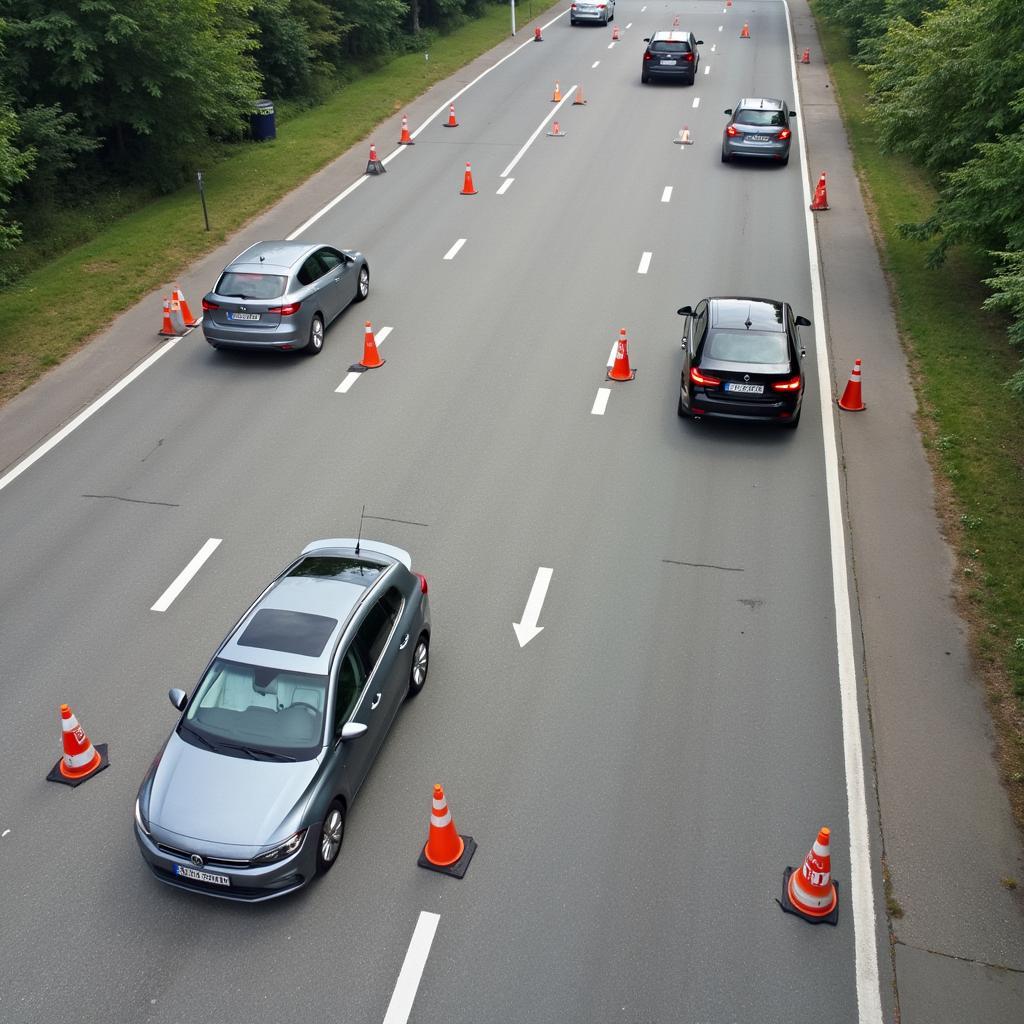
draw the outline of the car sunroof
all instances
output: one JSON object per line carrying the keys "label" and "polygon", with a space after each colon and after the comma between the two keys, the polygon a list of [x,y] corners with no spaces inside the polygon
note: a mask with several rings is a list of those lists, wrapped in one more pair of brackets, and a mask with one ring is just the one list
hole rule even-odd
{"label": "car sunroof", "polygon": [[253,617],[237,642],[239,646],[251,647],[317,658],[321,655],[339,621],[331,617],[279,609],[261,609]]}

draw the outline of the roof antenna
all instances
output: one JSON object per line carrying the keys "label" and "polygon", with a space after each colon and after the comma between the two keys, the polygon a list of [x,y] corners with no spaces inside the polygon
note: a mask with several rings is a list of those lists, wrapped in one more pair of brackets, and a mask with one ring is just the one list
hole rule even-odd
{"label": "roof antenna", "polygon": [[747,318],[745,322],[745,327],[749,330],[752,325],[752,321],[750,315],[751,306],[748,303],[748,313]]}
{"label": "roof antenna", "polygon": [[361,511],[359,527],[355,549],[355,553],[358,557],[360,553],[361,529],[365,512],[365,504],[363,504]]}

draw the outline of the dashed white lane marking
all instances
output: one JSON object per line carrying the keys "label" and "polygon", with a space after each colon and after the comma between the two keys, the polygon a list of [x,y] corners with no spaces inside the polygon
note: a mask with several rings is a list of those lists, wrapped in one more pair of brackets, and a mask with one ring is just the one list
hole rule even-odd
{"label": "dashed white lane marking", "polygon": [[647,8],[647,6],[645,5],[641,7],[641,13],[645,12]]}
{"label": "dashed white lane marking", "polygon": [[718,31],[721,32],[723,31],[724,26],[718,26]]}
{"label": "dashed white lane marking", "polygon": [[[345,394],[363,374],[362,372],[353,371],[348,373],[339,386],[335,389],[335,393]],[[373,334],[375,342],[378,347],[384,342],[391,332],[393,328],[390,326],[383,326]]]}
{"label": "dashed white lane marking", "polygon": [[711,70],[711,66],[710,65],[706,65],[704,71],[704,75],[709,75]]}
{"label": "dashed white lane marking", "polygon": [[592,69],[596,69],[599,65],[601,61],[597,60],[591,66]]}
{"label": "dashed white lane marking", "polygon": [[695,97],[691,106],[695,109],[699,107],[700,101],[700,97]]}
{"label": "dashed white lane marking", "polygon": [[630,29],[632,27],[632,23],[627,23],[626,27],[625,25],[626,30]]}
{"label": "dashed white lane marking", "polygon": [[652,256],[652,252],[644,251],[642,254],[637,270],[637,274],[646,274],[649,268]]}
{"label": "dashed white lane marking", "polygon": [[10,828],[4,830],[2,834],[0,834],[0,838],[3,838],[10,834],[11,830]]}
{"label": "dashed white lane marking", "polygon": [[405,1024],[408,1020],[439,921],[440,914],[422,911],[417,922],[386,1013],[383,1024]]}
{"label": "dashed white lane marking", "polygon": [[716,44],[712,44],[711,48],[711,52],[713,53],[716,52]]}
{"label": "dashed white lane marking", "polygon": [[167,610],[212,554],[223,541],[218,538],[210,538],[205,543],[151,608],[152,611],[162,612]]}
{"label": "dashed white lane marking", "polygon": [[616,45],[614,40],[613,42],[609,43],[607,49],[612,49]]}
{"label": "dashed white lane marking", "polygon": [[[132,371],[113,386],[37,449],[10,469],[0,480],[0,492],[25,471],[54,448],[82,424],[111,400],[177,344],[180,338],[173,338],[164,344]],[[194,330],[189,329],[184,338]]]}
{"label": "dashed white lane marking", "polygon": [[611,391],[609,388],[599,388],[591,410],[591,414],[596,415],[604,415],[607,406]]}
{"label": "dashed white lane marking", "polygon": [[503,195],[509,188],[515,179],[513,178],[507,178],[498,189],[496,193],[498,195]]}
{"label": "dashed white lane marking", "polygon": [[673,190],[673,186],[665,186],[661,198],[661,202],[666,203],[670,202]]}
{"label": "dashed white lane marking", "polygon": [[552,114],[557,114],[562,105],[566,104],[573,96],[579,84],[575,83],[567,88],[561,100],[541,122],[527,140],[507,167],[498,175],[502,178],[507,177],[541,132],[547,127],[550,122]]}
{"label": "dashed white lane marking", "polygon": [[612,367],[617,353],[618,340],[616,339],[612,344],[609,356],[606,365],[608,368]]}
{"label": "dashed white lane marking", "polygon": [[444,260],[452,260],[457,254],[466,242],[466,238],[460,238],[455,242],[443,257]]}

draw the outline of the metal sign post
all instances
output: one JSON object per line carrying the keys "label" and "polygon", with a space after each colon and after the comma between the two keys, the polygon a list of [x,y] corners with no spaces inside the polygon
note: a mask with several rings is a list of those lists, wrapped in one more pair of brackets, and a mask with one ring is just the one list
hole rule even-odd
{"label": "metal sign post", "polygon": [[203,172],[197,169],[196,175],[197,185],[201,200],[206,231],[210,231],[205,195]]}

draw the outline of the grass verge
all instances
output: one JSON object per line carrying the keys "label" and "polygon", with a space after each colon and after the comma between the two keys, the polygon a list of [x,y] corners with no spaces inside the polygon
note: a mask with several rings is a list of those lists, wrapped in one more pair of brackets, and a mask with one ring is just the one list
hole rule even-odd
{"label": "grass verge", "polygon": [[986,254],[961,249],[953,252],[944,267],[934,270],[924,267],[926,245],[899,237],[898,225],[923,220],[931,210],[936,193],[929,179],[902,157],[881,153],[873,127],[866,121],[868,76],[853,64],[843,34],[815,11],[819,32],[854,155],[855,165],[872,217],[877,242],[893,296],[899,330],[910,362],[919,405],[919,422],[935,476],[945,533],[957,554],[958,600],[970,627],[973,652],[984,680],[999,739],[1001,767],[1018,823],[1024,828],[1024,586],[1024,415],[1024,405],[1001,386],[1019,366],[1019,358],[1008,345],[1005,321],[979,309],[988,293],[979,281],[990,273]]}
{"label": "grass verge", "polygon": [[286,107],[278,117],[278,138],[272,142],[245,145],[204,171],[211,230],[206,232],[194,184],[117,218],[87,242],[51,258],[44,267],[0,293],[0,403],[9,399],[73,352],[118,314],[223,242],[235,231],[372,131],[382,120],[510,35],[510,16],[506,6],[488,6],[482,17],[431,43],[428,62],[421,53],[408,54],[338,90],[321,105],[290,116]]}

